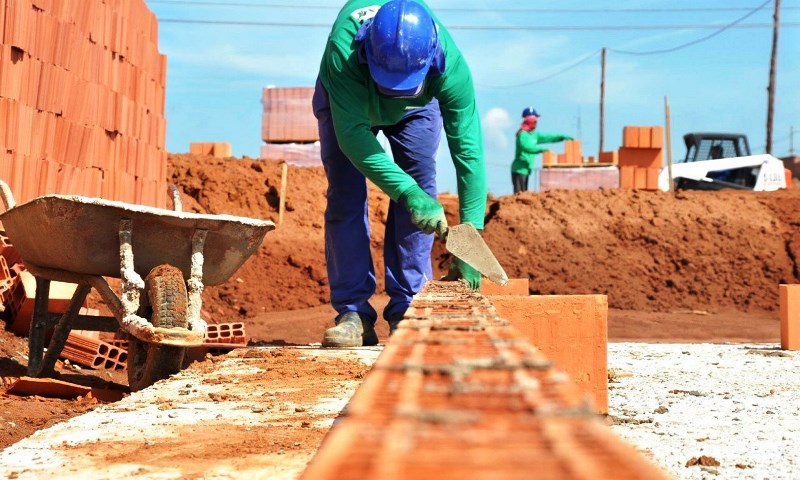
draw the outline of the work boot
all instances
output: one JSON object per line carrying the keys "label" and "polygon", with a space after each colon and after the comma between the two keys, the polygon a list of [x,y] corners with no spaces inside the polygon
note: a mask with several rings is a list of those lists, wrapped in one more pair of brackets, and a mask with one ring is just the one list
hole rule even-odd
{"label": "work boot", "polygon": [[378,344],[378,338],[373,326],[370,322],[362,320],[361,316],[356,312],[348,312],[340,317],[336,326],[326,330],[322,344],[323,347],[350,347],[373,346]]}
{"label": "work boot", "polygon": [[398,327],[401,320],[395,320],[391,321],[388,321],[389,325],[389,334],[390,336],[394,334]]}
{"label": "work boot", "polygon": [[389,332],[390,336],[394,334],[398,327],[404,316],[404,312],[398,313],[386,317],[387,322],[389,325]]}

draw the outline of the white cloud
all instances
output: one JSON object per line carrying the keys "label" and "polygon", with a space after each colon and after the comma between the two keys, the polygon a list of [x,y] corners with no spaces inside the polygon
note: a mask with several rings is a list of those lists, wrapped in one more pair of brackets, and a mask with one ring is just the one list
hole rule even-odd
{"label": "white cloud", "polygon": [[510,116],[508,111],[502,108],[495,107],[488,110],[481,120],[482,124],[484,138],[487,149],[503,149],[507,148],[509,144],[508,129],[512,124]]}
{"label": "white cloud", "polygon": [[[191,66],[208,68],[210,72],[223,70],[234,74],[259,75],[267,78],[284,77],[291,72],[310,77],[312,81],[316,74],[321,56],[321,48],[317,54],[298,55],[294,52],[273,50],[268,53],[252,53],[243,51],[230,44],[211,45],[205,49],[181,49],[170,52],[169,61]],[[313,72],[310,76],[308,72]]]}

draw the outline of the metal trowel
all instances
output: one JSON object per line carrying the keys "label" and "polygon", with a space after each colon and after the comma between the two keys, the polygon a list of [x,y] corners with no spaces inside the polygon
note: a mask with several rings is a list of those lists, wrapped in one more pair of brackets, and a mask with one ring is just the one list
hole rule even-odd
{"label": "metal trowel", "polygon": [[489,248],[473,225],[464,223],[448,227],[443,238],[447,251],[451,253],[472,267],[490,280],[502,286],[508,282],[508,278],[505,272]]}

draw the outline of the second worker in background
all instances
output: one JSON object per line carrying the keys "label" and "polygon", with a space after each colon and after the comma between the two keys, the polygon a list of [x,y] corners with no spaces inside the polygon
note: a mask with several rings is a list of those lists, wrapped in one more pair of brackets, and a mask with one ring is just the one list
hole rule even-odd
{"label": "second worker in background", "polygon": [[553,133],[545,133],[536,131],[539,115],[533,107],[526,107],[522,113],[523,120],[516,134],[515,157],[511,166],[511,173],[513,192],[516,193],[528,190],[530,174],[536,171],[535,159],[537,154],[549,151],[541,144],[555,143],[574,139],[569,135]]}

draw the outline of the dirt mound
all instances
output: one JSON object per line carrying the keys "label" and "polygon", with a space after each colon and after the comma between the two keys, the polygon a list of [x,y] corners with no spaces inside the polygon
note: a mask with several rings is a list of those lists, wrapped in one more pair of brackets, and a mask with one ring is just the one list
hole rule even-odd
{"label": "dirt mound", "polygon": [[[228,282],[220,286],[206,288],[203,297],[203,308],[209,321],[217,323],[251,317],[261,312],[290,310],[321,305],[328,302],[328,284],[325,266],[323,225],[327,182],[322,168],[288,167],[285,211],[283,221],[279,224],[279,208],[282,168],[280,163],[266,160],[228,158],[222,159],[207,156],[169,155],[172,181],[181,190],[184,210],[204,213],[237,215],[272,220],[278,227],[268,234],[261,247]],[[372,247],[377,271],[383,271],[381,249],[388,198],[372,186],[370,193],[370,215],[374,233]]]}
{"label": "dirt mound", "polygon": [[[531,293],[550,294],[608,293],[610,307],[650,311],[738,309],[742,311],[777,309],[778,284],[798,281],[795,259],[800,250],[800,236],[795,231],[800,219],[793,205],[800,197],[800,190],[771,193],[735,192],[682,192],[677,195],[626,190],[554,191],[541,194],[531,192],[489,200],[485,238],[511,277],[530,277]],[[322,168],[288,167],[286,209],[282,225],[268,235],[263,245],[229,282],[219,287],[207,287],[204,293],[204,309],[214,323],[249,317],[265,312],[311,307],[327,303],[328,289],[324,258],[324,216],[326,180]],[[278,221],[281,164],[265,160],[170,155],[172,180],[185,194],[184,209],[215,214],[226,213]],[[388,198],[371,185],[369,204],[373,238],[373,254],[381,288],[383,275],[381,248]],[[450,259],[438,241],[434,250],[434,270],[440,276]],[[441,196],[451,222],[457,221],[457,198],[451,195]]]}
{"label": "dirt mound", "polygon": [[529,277],[532,293],[557,294],[607,293],[610,307],[646,311],[672,311],[686,308],[707,310],[732,309],[747,311],[754,309],[773,310],[778,307],[778,284],[797,282],[795,259],[799,241],[794,229],[800,217],[791,206],[800,198],[795,192],[764,193],[744,192],[681,192],[676,195],[660,192],[643,192],[628,190],[606,191],[555,191],[542,194],[529,193],[501,198],[490,205],[485,237],[511,277]]}

